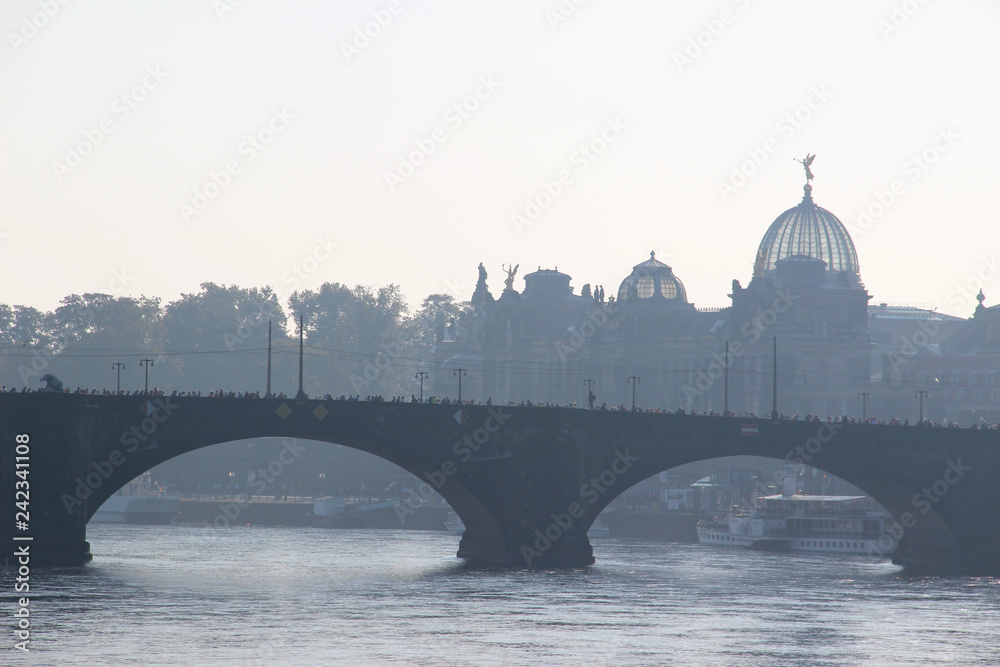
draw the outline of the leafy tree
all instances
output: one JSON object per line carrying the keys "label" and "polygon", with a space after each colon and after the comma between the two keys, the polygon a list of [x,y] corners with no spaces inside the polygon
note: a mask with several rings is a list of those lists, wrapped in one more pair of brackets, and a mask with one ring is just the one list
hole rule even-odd
{"label": "leafy tree", "polygon": [[427,356],[433,349],[435,343],[444,336],[450,328],[457,324],[462,315],[471,311],[471,304],[467,302],[457,303],[452,295],[444,294],[431,294],[424,299],[420,308],[408,323],[414,337],[418,341],[422,356]]}
{"label": "leafy tree", "polygon": [[69,387],[103,388],[111,386],[111,366],[113,362],[146,354],[162,345],[162,312],[159,298],[136,297],[118,297],[101,293],[65,296],[58,308],[44,316],[49,350],[53,356],[52,371]]}
{"label": "leafy tree", "polygon": [[43,367],[49,354],[44,345],[46,338],[44,315],[34,307],[0,305],[0,364],[0,375],[3,385],[8,386],[37,388],[37,380],[45,371],[38,372],[35,367]]}
{"label": "leafy tree", "polygon": [[317,290],[306,290],[293,293],[289,300],[290,309],[296,316],[303,315],[306,325],[306,335],[310,349],[308,394],[349,394],[393,396],[406,393],[405,377],[411,367],[405,358],[412,346],[403,325],[408,311],[404,297],[396,284],[376,289],[360,285],[350,288],[339,283],[326,283]]}
{"label": "leafy tree", "polygon": [[[165,356],[158,361],[169,366],[179,389],[210,391],[214,389],[257,391],[263,393],[266,373],[266,352],[269,320],[273,321],[273,334],[276,348],[288,344],[285,330],[287,318],[272,288],[248,288],[202,283],[200,293],[183,295],[166,306],[163,317],[163,335]],[[287,388],[290,377],[289,365],[285,363],[273,379]]]}

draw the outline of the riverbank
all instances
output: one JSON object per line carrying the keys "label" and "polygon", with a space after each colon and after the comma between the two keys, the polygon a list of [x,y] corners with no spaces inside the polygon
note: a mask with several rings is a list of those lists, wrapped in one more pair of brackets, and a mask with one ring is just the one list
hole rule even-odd
{"label": "riverbank", "polygon": [[283,501],[256,497],[250,501],[237,497],[221,497],[216,500],[182,499],[179,513],[172,523],[218,526],[244,525],[339,528],[369,528],[427,530],[445,530],[444,522],[450,509],[446,506],[436,506],[426,505],[412,509],[406,505],[393,502],[354,504],[349,504],[343,513],[334,517],[313,517],[313,499],[300,499]]}

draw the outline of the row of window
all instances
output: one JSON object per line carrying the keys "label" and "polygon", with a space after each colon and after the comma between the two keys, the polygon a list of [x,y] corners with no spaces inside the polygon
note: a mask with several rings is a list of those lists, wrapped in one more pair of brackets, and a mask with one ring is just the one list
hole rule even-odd
{"label": "row of window", "polygon": [[[829,548],[852,549],[859,550],[865,548],[863,543],[850,541],[818,540],[804,540],[799,543],[805,548]],[[709,533],[707,538],[712,540],[732,543],[738,541],[730,535],[717,535]]]}
{"label": "row of window", "polygon": [[801,542],[802,546],[806,548],[833,548],[864,549],[864,543],[855,542],[811,540],[806,540]]}

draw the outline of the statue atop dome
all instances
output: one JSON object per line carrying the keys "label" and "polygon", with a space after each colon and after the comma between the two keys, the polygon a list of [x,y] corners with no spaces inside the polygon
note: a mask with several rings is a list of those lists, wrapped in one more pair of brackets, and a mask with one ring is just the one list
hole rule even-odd
{"label": "statue atop dome", "polygon": [[[804,270],[812,277],[815,266],[809,266],[803,261],[809,259],[821,262],[825,265],[824,284],[836,287],[849,287],[863,289],[860,279],[856,249],[848,231],[841,221],[831,212],[815,204],[811,196],[812,186],[809,181],[814,177],[811,167],[816,154],[807,154],[805,158],[794,160],[803,166],[807,179],[802,200],[798,205],[787,210],[777,217],[768,229],[761,241],[753,265],[753,278],[778,279],[781,273],[787,278]],[[785,268],[779,270],[779,264],[783,264]],[[782,260],[795,260],[788,263]]]}
{"label": "statue atop dome", "polygon": [[815,154],[807,154],[806,158],[799,160],[794,160],[803,165],[805,172],[807,180],[807,184],[815,178],[810,168],[815,158]]}

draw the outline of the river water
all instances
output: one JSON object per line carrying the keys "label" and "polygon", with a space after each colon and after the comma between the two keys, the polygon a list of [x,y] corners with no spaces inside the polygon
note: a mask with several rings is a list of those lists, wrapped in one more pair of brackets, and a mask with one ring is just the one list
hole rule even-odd
{"label": "river water", "polygon": [[[31,654],[15,651],[9,629],[0,648],[0,664],[81,665],[724,665],[1000,665],[1000,580],[985,578],[909,578],[889,562],[859,557],[762,553],[696,545],[611,539],[593,540],[597,565],[577,571],[471,571],[454,557],[459,537],[443,532],[297,529],[291,528],[91,525],[87,532],[96,560],[83,569],[31,573]],[[13,586],[9,572],[3,576],[4,627],[13,628]]]}

